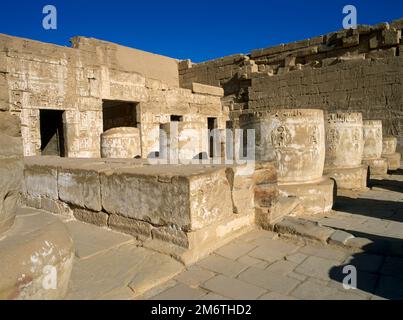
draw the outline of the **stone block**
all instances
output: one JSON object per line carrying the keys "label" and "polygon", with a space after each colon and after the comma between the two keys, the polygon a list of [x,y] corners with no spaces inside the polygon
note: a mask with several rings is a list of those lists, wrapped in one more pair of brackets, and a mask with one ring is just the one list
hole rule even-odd
{"label": "stone block", "polygon": [[295,184],[280,184],[279,187],[280,192],[280,196],[284,196],[288,197],[290,196],[297,197],[301,202],[307,213],[315,214],[320,213],[327,212],[331,210],[334,202],[334,181],[328,178],[325,178],[318,182]]}
{"label": "stone block", "polygon": [[342,44],[344,48],[351,47],[359,45],[359,34],[357,33],[347,37],[343,37],[342,40]]}
{"label": "stone block", "polygon": [[94,211],[78,208],[74,208],[73,210],[73,214],[76,219],[81,221],[99,226],[107,226],[108,219],[109,215],[104,212],[100,211]]}
{"label": "stone block", "polygon": [[157,227],[152,229],[151,232],[152,238],[177,245],[186,248],[190,247],[189,246],[187,235],[184,231],[180,230],[179,230],[174,227],[166,226],[168,227]]}
{"label": "stone block", "polygon": [[102,207],[101,202],[101,197],[99,173],[95,171],[89,170],[59,168],[57,180],[59,199],[65,202],[70,203],[76,206],[94,211],[101,211]]}
{"label": "stone block", "polygon": [[114,214],[111,214],[108,221],[108,226],[113,229],[118,231],[138,237],[142,239],[146,238],[147,239],[151,238],[151,234],[152,226],[150,223],[132,218],[122,216]]}
{"label": "stone block", "polygon": [[147,175],[141,174],[138,170],[138,173],[120,172],[116,172],[112,174],[101,174],[101,192],[102,206],[107,213],[119,215],[138,220],[148,221],[157,225],[163,225],[167,223],[174,223],[180,227],[190,227],[189,190],[189,185],[187,180],[182,177],[172,177],[171,181],[167,183],[158,182],[158,175]]}
{"label": "stone block", "polygon": [[351,239],[355,237],[351,234],[342,230],[337,230],[330,236],[329,241],[329,243],[332,244],[341,245],[345,245],[349,239]]}
{"label": "stone block", "polygon": [[198,83],[194,82],[192,84],[192,92],[195,93],[211,95],[221,97],[225,96],[224,95],[224,90],[220,87],[216,87]]}
{"label": "stone block", "polygon": [[362,165],[356,168],[324,168],[324,175],[332,178],[336,181],[337,189],[346,189],[355,190],[364,189],[367,187],[368,179],[368,166]]}
{"label": "stone block", "polygon": [[388,170],[395,171],[393,170],[398,170],[401,166],[401,154],[397,152],[396,152],[392,154],[383,154],[382,157],[387,160],[387,162]]}
{"label": "stone block", "polygon": [[283,221],[280,222],[275,225],[275,231],[280,233],[284,233],[294,235],[302,236],[311,239],[319,241],[326,243],[329,237],[334,233],[333,229],[327,227],[321,226],[317,223],[308,220],[295,218],[286,217]]}
{"label": "stone block", "polygon": [[254,194],[255,203],[261,207],[271,207],[278,200],[279,192],[277,184],[260,184],[255,187]]}
{"label": "stone block", "polygon": [[385,158],[381,158],[379,159],[363,160],[363,164],[369,166],[370,177],[371,176],[384,176],[387,174],[388,166],[388,162]]}
{"label": "stone block", "polygon": [[56,167],[36,165],[30,165],[26,164],[24,171],[25,186],[27,194],[32,196],[39,197],[47,197],[51,199],[58,200],[57,171]]}
{"label": "stone block", "polygon": [[394,30],[388,29],[390,30],[383,30],[381,34],[382,38],[382,45],[385,46],[389,46],[398,45],[400,41],[401,35],[401,31],[399,30]]}
{"label": "stone block", "polygon": [[208,290],[221,295],[232,299],[241,300],[247,300],[245,299],[253,300],[257,299],[257,298],[262,295],[267,291],[260,287],[241,281],[237,279],[230,278],[224,275],[217,275],[217,276],[209,280],[202,285],[202,287]]}

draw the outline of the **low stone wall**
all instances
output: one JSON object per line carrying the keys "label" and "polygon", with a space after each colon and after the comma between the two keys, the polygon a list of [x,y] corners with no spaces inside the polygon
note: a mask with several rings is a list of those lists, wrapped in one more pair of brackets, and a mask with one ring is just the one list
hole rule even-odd
{"label": "low stone wall", "polygon": [[[150,165],[144,160],[71,159],[52,157],[30,157],[25,159],[25,185],[24,196],[27,205],[33,207],[60,214],[73,215],[79,220],[131,234],[144,243],[158,243],[159,250],[172,254],[173,247],[179,258],[188,262],[208,253],[224,242],[253,225],[255,209],[254,198],[254,170],[250,171],[246,165],[226,166],[222,165]],[[266,174],[266,184],[271,184],[272,199],[276,197],[278,193],[275,175]],[[274,164],[268,163],[264,169],[268,173],[275,172]]]}

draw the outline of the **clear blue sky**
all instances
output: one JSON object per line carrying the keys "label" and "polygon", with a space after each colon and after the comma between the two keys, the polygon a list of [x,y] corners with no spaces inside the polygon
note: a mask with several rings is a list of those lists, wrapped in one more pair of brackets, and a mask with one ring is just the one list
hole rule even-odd
{"label": "clear blue sky", "polygon": [[[205,0],[201,1],[183,0],[66,0],[1,0],[0,33],[9,34],[69,46],[68,38],[78,35],[99,38],[144,50],[181,59],[189,58],[196,62],[236,53],[247,53],[254,49],[303,39],[342,29],[342,9],[344,5],[351,4],[356,5],[359,24],[371,24],[403,17],[403,0],[264,0]],[[54,4],[58,11],[58,30],[43,30],[42,25],[42,7],[47,4]]]}

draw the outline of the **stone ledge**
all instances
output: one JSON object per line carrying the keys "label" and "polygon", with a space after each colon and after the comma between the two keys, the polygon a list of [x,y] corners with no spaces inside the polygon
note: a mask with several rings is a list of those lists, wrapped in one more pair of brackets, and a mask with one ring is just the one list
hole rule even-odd
{"label": "stone ledge", "polygon": [[194,82],[192,84],[192,92],[198,94],[205,94],[221,97],[225,96],[224,95],[224,90],[220,87],[211,86]]}
{"label": "stone ledge", "polygon": [[274,231],[279,233],[300,236],[313,240],[319,241],[323,243],[327,243],[328,239],[335,232],[332,228],[321,226],[317,222],[313,222],[308,220],[297,218],[286,217],[280,222],[274,225]]}

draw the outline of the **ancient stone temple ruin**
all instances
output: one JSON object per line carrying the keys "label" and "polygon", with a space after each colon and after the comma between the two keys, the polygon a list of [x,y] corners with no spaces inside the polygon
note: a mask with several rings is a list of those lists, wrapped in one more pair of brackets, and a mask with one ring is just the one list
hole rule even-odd
{"label": "ancient stone temple ruin", "polygon": [[[243,234],[257,228],[272,230],[286,218],[318,215],[331,212],[338,190],[366,190],[371,177],[383,178],[391,171],[399,169],[403,144],[402,84],[403,74],[402,19],[391,22],[336,32],[313,38],[198,63],[166,57],[91,38],[77,37],[71,39],[71,48],[0,34],[0,299],[54,299],[84,297],[76,287],[74,267],[88,268],[84,260],[91,256],[93,248],[81,251],[83,231],[77,231],[77,226],[110,232],[133,245],[131,256],[142,257],[135,273],[124,284],[131,288],[130,295],[140,295],[160,282],[169,280],[185,266],[189,266]],[[44,284],[52,269],[58,273],[57,286],[50,291]],[[109,297],[117,293],[109,288],[103,297]],[[161,264],[167,267],[162,271],[156,267]]]}

